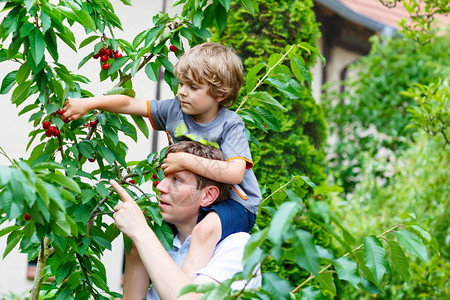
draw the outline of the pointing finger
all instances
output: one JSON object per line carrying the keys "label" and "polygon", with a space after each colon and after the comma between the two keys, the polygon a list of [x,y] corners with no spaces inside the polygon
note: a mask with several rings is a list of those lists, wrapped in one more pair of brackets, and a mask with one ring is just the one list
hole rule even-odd
{"label": "pointing finger", "polygon": [[114,180],[110,180],[110,183],[111,185],[116,191],[121,198],[124,203],[126,202],[133,201],[134,201],[131,197],[122,186],[121,186]]}

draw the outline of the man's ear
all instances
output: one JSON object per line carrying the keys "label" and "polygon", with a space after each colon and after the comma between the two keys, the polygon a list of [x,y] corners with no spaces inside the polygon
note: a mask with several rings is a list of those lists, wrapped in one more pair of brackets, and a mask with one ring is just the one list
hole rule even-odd
{"label": "man's ear", "polygon": [[219,191],[218,187],[212,185],[204,188],[203,187],[202,195],[202,199],[200,203],[200,205],[201,207],[205,207],[209,206],[215,202],[219,196]]}

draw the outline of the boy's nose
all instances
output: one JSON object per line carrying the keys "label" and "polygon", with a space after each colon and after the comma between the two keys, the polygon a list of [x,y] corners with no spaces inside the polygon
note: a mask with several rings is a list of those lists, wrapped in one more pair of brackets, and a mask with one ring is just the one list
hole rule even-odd
{"label": "boy's nose", "polygon": [[178,94],[183,95],[181,96],[186,96],[186,90],[185,85],[180,85],[178,90]]}

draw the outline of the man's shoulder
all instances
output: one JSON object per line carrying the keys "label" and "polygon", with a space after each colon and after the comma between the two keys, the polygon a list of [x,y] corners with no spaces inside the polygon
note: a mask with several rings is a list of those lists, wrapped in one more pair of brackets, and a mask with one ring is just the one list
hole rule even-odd
{"label": "man's shoulder", "polygon": [[216,252],[221,252],[221,250],[232,248],[244,248],[250,238],[251,237],[249,233],[245,232],[238,232],[230,235],[225,238],[218,244],[216,248]]}

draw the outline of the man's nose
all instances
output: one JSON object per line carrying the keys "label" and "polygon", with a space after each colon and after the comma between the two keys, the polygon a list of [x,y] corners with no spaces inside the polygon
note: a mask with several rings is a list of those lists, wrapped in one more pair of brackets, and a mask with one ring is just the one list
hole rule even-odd
{"label": "man's nose", "polygon": [[167,193],[168,181],[169,180],[165,177],[166,178],[162,179],[156,187],[156,188],[159,192],[166,193]]}

